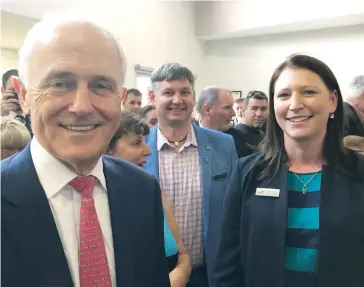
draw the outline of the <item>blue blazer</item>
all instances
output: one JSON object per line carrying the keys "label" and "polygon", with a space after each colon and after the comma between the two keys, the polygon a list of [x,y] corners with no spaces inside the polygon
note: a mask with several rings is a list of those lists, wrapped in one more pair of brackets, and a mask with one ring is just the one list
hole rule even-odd
{"label": "blue blazer", "polygon": [[[220,238],[217,265],[213,275],[213,287],[284,287],[285,240],[287,216],[287,205],[288,167],[282,164],[277,174],[270,179],[258,180],[257,178],[262,168],[254,163],[260,155],[256,154],[240,159],[234,168],[230,183],[226,193]],[[360,156],[353,156],[349,163],[355,173],[349,174],[332,165],[325,166],[322,173],[319,233],[318,287],[362,287],[364,283],[364,158]],[[278,198],[255,196],[257,187],[279,189],[280,193]],[[298,281],[296,287],[303,286]]]}
{"label": "blue blazer", "polygon": [[[208,273],[215,260],[217,244],[217,239],[219,234],[223,200],[226,188],[232,169],[233,165],[237,159],[237,155],[233,138],[229,135],[217,131],[201,128],[197,125],[193,125],[198,145],[199,157],[201,172],[201,179],[203,198],[203,225],[204,245],[205,257]],[[152,128],[146,140],[153,153],[149,157],[145,169],[153,174],[159,181],[159,169],[157,145],[157,132],[158,126]]]}
{"label": "blue blazer", "polygon": [[[1,286],[12,287],[36,286],[41,287],[74,287],[63,248],[48,201],[36,173],[28,144],[25,150],[1,162],[1,206],[2,212],[1,223]],[[113,237],[116,277],[117,285],[125,287],[148,286],[170,286],[167,263],[164,251],[163,224],[163,215],[160,190],[158,182],[145,171],[122,160],[109,157],[103,157],[103,162],[109,200],[110,215]]]}

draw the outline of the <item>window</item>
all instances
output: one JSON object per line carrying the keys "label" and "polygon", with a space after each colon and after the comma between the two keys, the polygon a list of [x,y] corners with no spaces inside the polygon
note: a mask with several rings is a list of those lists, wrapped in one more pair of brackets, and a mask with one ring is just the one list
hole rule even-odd
{"label": "window", "polygon": [[149,103],[149,92],[151,84],[150,81],[150,76],[153,70],[152,68],[147,67],[143,67],[139,65],[135,65],[136,79],[136,87],[142,94],[142,106],[148,105]]}

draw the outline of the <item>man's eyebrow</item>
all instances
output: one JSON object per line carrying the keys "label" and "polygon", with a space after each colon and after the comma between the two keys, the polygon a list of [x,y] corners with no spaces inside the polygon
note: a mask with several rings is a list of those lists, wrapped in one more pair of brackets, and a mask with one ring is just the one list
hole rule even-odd
{"label": "man's eyebrow", "polygon": [[67,79],[74,78],[76,77],[75,73],[69,71],[61,70],[51,70],[41,81],[41,85],[42,85],[46,84],[55,79]]}
{"label": "man's eyebrow", "polygon": [[111,77],[103,75],[95,75],[91,77],[91,80],[94,81],[104,81],[109,83],[114,86],[117,86],[117,83],[115,79]]}
{"label": "man's eyebrow", "polygon": [[[64,70],[51,70],[48,74],[41,82],[42,85],[46,84],[55,79],[76,79],[77,75],[74,73],[70,71]],[[91,76],[91,81],[104,81],[109,83],[114,86],[118,86],[116,80],[111,77],[106,76],[102,75],[93,75],[95,76]]]}

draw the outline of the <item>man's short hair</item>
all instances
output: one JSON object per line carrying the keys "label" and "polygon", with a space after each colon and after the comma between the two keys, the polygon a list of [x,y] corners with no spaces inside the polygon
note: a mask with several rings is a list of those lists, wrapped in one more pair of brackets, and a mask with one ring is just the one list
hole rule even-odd
{"label": "man's short hair", "polygon": [[155,106],[153,105],[147,105],[142,108],[141,109],[139,112],[140,116],[141,115],[144,119],[148,113],[153,110],[155,110]]}
{"label": "man's short hair", "polygon": [[108,152],[114,149],[115,146],[118,140],[124,136],[132,132],[134,132],[138,135],[145,135],[149,134],[149,127],[146,121],[139,115],[135,113],[128,111],[121,111],[120,122],[119,128],[118,129],[114,135],[110,142],[107,150]]}
{"label": "man's short hair", "polygon": [[244,98],[238,98],[234,100],[234,102],[235,104],[244,103]]}
{"label": "man's short hair", "polygon": [[244,103],[245,107],[248,106],[250,99],[265,100],[268,102],[268,98],[266,94],[264,92],[256,90],[252,91],[250,91],[244,99]]}
{"label": "man's short hair", "polygon": [[2,87],[6,88],[6,85],[11,76],[15,76],[18,77],[19,75],[19,74],[17,69],[11,69],[7,71],[2,75]]}
{"label": "man's short hair", "polygon": [[135,96],[142,97],[142,93],[137,89],[133,88],[126,91],[128,92],[126,93],[124,101],[127,100],[128,96],[131,94],[133,94]]}
{"label": "man's short hair", "polygon": [[194,76],[193,74],[188,68],[177,63],[168,63],[163,65],[152,72],[151,77],[151,87],[154,92],[157,88],[157,84],[164,81],[184,80],[188,80],[193,88],[194,90],[195,82]]}
{"label": "man's short hair", "polygon": [[205,105],[213,106],[217,103],[220,91],[223,90],[219,87],[213,86],[212,87],[208,87],[201,91],[200,95],[196,104],[196,109],[197,113],[201,116],[203,115],[203,110]]}
{"label": "man's short hair", "polygon": [[1,148],[24,149],[31,139],[31,136],[27,128],[19,121],[10,117],[5,116],[0,118],[1,140]]}
{"label": "man's short hair", "polygon": [[350,84],[350,89],[355,92],[355,94],[359,96],[363,93],[364,93],[364,75],[359,75],[355,77]]}

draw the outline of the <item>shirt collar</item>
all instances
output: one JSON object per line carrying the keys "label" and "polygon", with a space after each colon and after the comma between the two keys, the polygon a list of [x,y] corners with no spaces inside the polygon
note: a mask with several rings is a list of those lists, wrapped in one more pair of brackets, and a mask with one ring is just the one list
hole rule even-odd
{"label": "shirt collar", "polygon": [[[196,147],[198,146],[196,137],[194,129],[192,125],[191,125],[184,144],[182,147],[187,147],[191,145],[195,146]],[[158,125],[157,127],[157,150],[160,151],[164,145],[168,145],[172,147],[173,147],[169,142],[167,139],[160,130]]]}
{"label": "shirt collar", "polygon": [[[38,176],[40,182],[45,192],[48,199],[52,198],[54,196],[66,185],[73,179],[78,176],[78,175],[69,169],[62,163],[52,155],[39,143],[35,137],[33,137],[30,146],[31,155],[33,160],[34,166]],[[107,190],[105,177],[103,171],[103,165],[102,158],[101,156],[96,165],[88,175],[92,175],[96,177],[99,181],[102,187],[105,191]]]}

